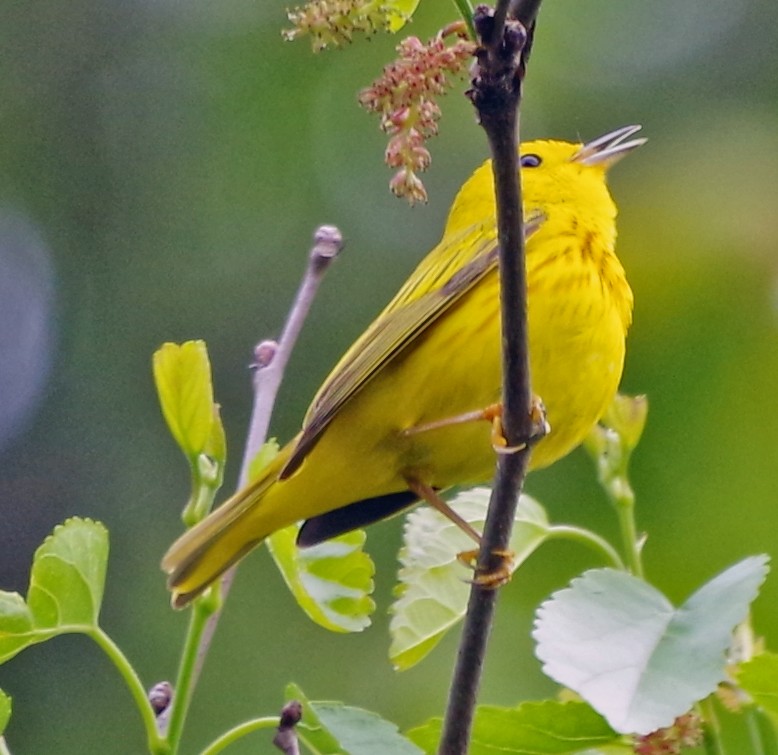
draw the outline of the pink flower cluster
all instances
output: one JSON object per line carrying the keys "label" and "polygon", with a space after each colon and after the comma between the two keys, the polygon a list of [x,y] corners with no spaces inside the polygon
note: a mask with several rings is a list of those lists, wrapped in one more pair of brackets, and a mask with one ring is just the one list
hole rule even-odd
{"label": "pink flower cluster", "polygon": [[440,110],[435,100],[450,88],[449,76],[461,74],[474,52],[475,44],[459,37],[451,44],[447,44],[444,34],[439,34],[425,45],[416,37],[408,37],[397,46],[399,58],[385,67],[381,76],[360,93],[359,100],[363,107],[380,115],[382,129],[390,135],[384,162],[397,170],[390,183],[390,188],[396,195],[405,197],[412,203],[427,200],[427,193],[417,173],[426,170],[430,163],[430,154],[425,145],[426,140],[437,133]]}
{"label": "pink flower cluster", "polygon": [[351,41],[353,32],[372,33],[379,30],[388,29],[391,16],[382,3],[366,3],[362,0],[313,0],[307,4],[287,11],[287,15],[294,28],[282,31],[285,40],[292,40],[307,34],[311,36],[313,51],[317,52],[329,47],[342,46]]}
{"label": "pink flower cluster", "polygon": [[637,738],[634,744],[634,752],[638,755],[678,755],[685,749],[699,746],[702,742],[702,726],[700,718],[694,713],[688,713],[677,718],[672,726],[655,731],[650,734]]}

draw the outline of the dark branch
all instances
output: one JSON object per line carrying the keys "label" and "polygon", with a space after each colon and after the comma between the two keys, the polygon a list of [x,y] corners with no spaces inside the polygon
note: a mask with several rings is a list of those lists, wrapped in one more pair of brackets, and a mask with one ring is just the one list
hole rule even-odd
{"label": "dark branch", "polygon": [[[500,2],[494,15],[484,5],[477,8],[474,20],[482,45],[476,53],[478,63],[469,95],[476,108],[490,145],[495,185],[498,236],[499,240],[503,363],[503,432],[510,447],[530,442],[533,432],[527,340],[526,278],[521,190],[517,148],[518,138],[518,110],[527,54],[539,2],[517,4],[528,26],[505,16],[511,2]],[[450,692],[439,750],[440,755],[463,755],[467,752],[488,639],[491,630],[498,592],[475,583],[472,587]],[[500,561],[494,554],[508,549],[517,504],[530,453],[526,447],[519,452],[500,456],[477,564],[477,574],[494,572]]]}

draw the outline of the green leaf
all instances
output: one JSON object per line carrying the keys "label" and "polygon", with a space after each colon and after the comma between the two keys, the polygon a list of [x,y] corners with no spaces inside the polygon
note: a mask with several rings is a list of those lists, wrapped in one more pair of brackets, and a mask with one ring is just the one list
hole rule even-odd
{"label": "green leaf", "polygon": [[[209,434],[204,449],[205,454],[216,463],[221,474],[225,465],[227,452],[225,431],[221,419],[219,405],[214,404],[211,424]],[[218,482],[220,487],[221,481]]]}
{"label": "green leaf", "polygon": [[265,468],[278,454],[280,447],[276,439],[272,438],[265,442],[251,460],[249,464],[248,477],[249,481],[253,481],[259,478],[260,474]]}
{"label": "green leaf", "polygon": [[646,424],[648,409],[648,400],[645,395],[631,396],[619,393],[615,397],[600,420],[600,424],[615,431],[620,437],[623,444],[628,451],[632,451],[638,444]]}
{"label": "green leaf", "polygon": [[[397,597],[391,608],[390,632],[392,639],[389,656],[396,669],[403,670],[412,667],[430,652],[450,628],[460,621],[465,614],[470,588],[467,580],[472,579],[472,571],[458,561],[457,554],[473,548],[473,543],[461,530],[434,509],[423,506],[411,511],[406,520],[403,546],[399,555],[401,566],[395,591]],[[514,569],[518,567],[548,537],[549,525],[544,509],[529,496],[521,495],[510,545],[515,554]],[[487,488],[475,488],[458,494],[451,503],[453,508],[477,529],[482,529],[490,494]]]}
{"label": "green leaf", "polygon": [[[478,706],[475,714],[469,755],[562,755],[579,752],[586,749],[610,746],[618,743],[619,737],[589,705],[581,702],[548,701],[523,703],[517,708],[503,708],[495,706]],[[407,733],[409,738],[424,749],[425,753],[435,753],[441,736],[442,720],[435,718]]]}
{"label": "green leaf", "polygon": [[739,686],[752,698],[757,705],[774,715],[778,715],[778,654],[765,652],[740,665],[736,675]]}
{"label": "green leaf", "polygon": [[32,615],[23,598],[17,593],[0,591],[0,664],[10,659],[30,644],[29,636],[32,631],[33,625]]}
{"label": "green leaf", "polygon": [[356,530],[313,547],[302,549],[297,548],[296,541],[299,525],[294,525],[277,532],[267,538],[267,545],[284,579],[299,605],[312,620],[331,631],[342,632],[358,632],[370,625],[370,616],[376,607],[370,596],[373,590],[374,563],[362,549],[365,541],[365,531]]}
{"label": "green leaf", "polygon": [[4,693],[3,690],[0,690],[0,736],[4,732],[10,719],[12,708],[12,704],[11,697]]}
{"label": "green leaf", "polygon": [[670,725],[676,717],[688,711],[694,703],[708,696],[725,677],[726,655],[733,628],[744,619],[768,571],[766,555],[744,559],[706,584],[677,609],[655,588],[629,574],[608,569],[591,570],[574,580],[569,587],[556,593],[539,607],[533,636],[537,642],[536,653],[547,675],[578,693],[609,721],[616,732],[645,734]]}
{"label": "green leaf", "polygon": [[87,519],[72,518],[56,528],[35,553],[26,603],[18,593],[0,592],[0,663],[9,659],[28,646],[66,632],[87,632],[96,628],[102,600],[108,553],[108,534],[103,524]]}
{"label": "green leaf", "polygon": [[389,24],[389,30],[394,33],[403,28],[413,15],[418,5],[419,0],[388,0],[382,4],[387,13]]}
{"label": "green leaf", "polygon": [[303,704],[303,718],[296,728],[301,740],[321,755],[422,755],[421,751],[400,733],[395,725],[370,711],[330,701],[309,701],[297,685],[289,684],[286,691],[287,699],[297,699]]}
{"label": "green leaf", "polygon": [[153,355],[153,372],[163,415],[176,442],[188,458],[192,459],[204,452],[209,443],[213,446],[219,446],[218,433],[213,434],[212,426],[215,416],[218,422],[218,413],[214,405],[210,364],[205,343],[201,341],[189,341],[182,344],[166,343]]}

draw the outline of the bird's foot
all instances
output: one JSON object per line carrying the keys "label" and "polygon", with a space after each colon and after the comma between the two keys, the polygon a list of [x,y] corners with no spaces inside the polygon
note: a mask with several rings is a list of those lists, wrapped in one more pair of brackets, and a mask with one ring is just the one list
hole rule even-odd
{"label": "bird's foot", "polygon": [[[499,563],[496,568],[484,573],[477,574],[469,582],[488,589],[498,589],[509,582],[515,569],[515,553],[511,550],[494,550],[490,553],[499,559]],[[457,553],[457,559],[462,563],[477,572],[476,563],[479,551],[474,549]]]}
{"label": "bird's foot", "polygon": [[542,401],[538,396],[533,395],[530,408],[530,431],[527,439],[516,445],[510,446],[504,436],[502,420],[502,403],[496,403],[483,410],[482,418],[492,422],[491,440],[494,451],[499,454],[512,454],[523,450],[536,443],[548,434],[551,429],[546,417],[546,411]]}

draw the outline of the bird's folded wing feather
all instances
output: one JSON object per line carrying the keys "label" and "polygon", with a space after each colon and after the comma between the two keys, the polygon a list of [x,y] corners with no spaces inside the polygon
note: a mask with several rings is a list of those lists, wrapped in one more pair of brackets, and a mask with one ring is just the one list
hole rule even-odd
{"label": "bird's folded wing feather", "polygon": [[[384,366],[399,355],[438,318],[498,264],[498,247],[494,232],[487,233],[483,226],[476,226],[442,243],[424,260],[390,303],[340,360],[316,395],[306,415],[298,442],[280,477],[288,477],[297,469],[341,407],[363,388]],[[530,236],[542,223],[542,217],[534,217],[525,222],[525,238]]]}

